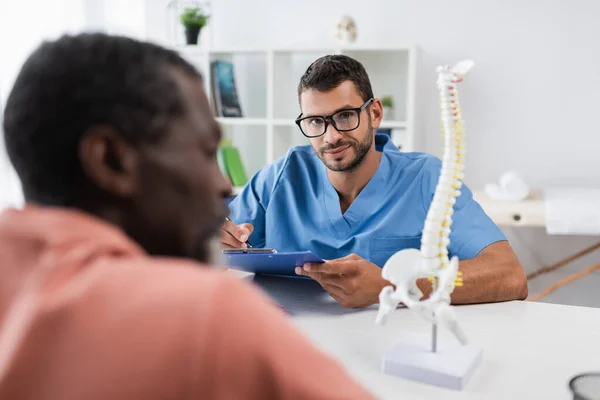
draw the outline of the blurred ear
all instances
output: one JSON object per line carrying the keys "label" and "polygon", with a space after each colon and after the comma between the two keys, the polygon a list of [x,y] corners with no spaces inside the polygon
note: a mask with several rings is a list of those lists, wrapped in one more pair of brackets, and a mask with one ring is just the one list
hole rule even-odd
{"label": "blurred ear", "polygon": [[373,129],[378,129],[383,118],[383,108],[380,99],[376,98],[375,98],[369,108],[370,108],[371,117],[372,121],[372,125]]}
{"label": "blurred ear", "polygon": [[119,136],[113,128],[107,127],[94,127],[85,133],[79,145],[79,157],[85,175],[92,183],[108,193],[118,197],[129,197],[135,194],[138,171],[137,152],[124,139]]}

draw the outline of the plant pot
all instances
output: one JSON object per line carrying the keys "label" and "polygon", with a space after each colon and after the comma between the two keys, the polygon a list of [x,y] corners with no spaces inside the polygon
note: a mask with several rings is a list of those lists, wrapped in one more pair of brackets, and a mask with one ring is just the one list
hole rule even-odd
{"label": "plant pot", "polygon": [[186,44],[191,45],[196,45],[198,44],[198,40],[201,29],[201,27],[196,26],[193,26],[189,27],[185,27]]}

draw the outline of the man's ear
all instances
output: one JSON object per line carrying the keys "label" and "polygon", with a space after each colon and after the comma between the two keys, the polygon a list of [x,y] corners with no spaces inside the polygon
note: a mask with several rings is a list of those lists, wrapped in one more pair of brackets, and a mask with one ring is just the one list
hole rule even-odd
{"label": "man's ear", "polygon": [[372,103],[370,109],[372,119],[372,123],[373,129],[378,129],[383,118],[383,108],[380,99],[376,98],[375,98]]}
{"label": "man's ear", "polygon": [[92,183],[108,193],[118,197],[131,197],[135,191],[138,165],[136,151],[111,127],[95,127],[88,130],[83,136],[79,144],[78,154],[85,175]]}

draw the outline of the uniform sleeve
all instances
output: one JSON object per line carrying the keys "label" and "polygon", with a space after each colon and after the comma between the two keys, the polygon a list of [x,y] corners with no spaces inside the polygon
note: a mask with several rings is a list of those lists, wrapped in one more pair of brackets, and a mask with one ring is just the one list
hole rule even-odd
{"label": "uniform sleeve", "polygon": [[[451,256],[456,255],[461,260],[474,258],[482,249],[495,242],[507,240],[502,232],[474,199],[471,190],[463,184],[460,195],[455,205],[451,229],[449,251]],[[423,174],[423,199],[424,206],[427,212],[433,199],[441,170],[441,162],[438,158],[432,157],[426,161]]]}
{"label": "uniform sleeve", "polygon": [[287,163],[288,155],[267,166],[256,173],[250,180],[241,193],[232,200],[229,205],[230,213],[230,218],[235,224],[250,223],[254,226],[254,230],[248,240],[256,248],[265,246],[266,239],[265,224],[266,211],[273,192]]}
{"label": "uniform sleeve", "polygon": [[229,386],[224,384],[215,398],[275,399],[281,400],[288,399],[370,399],[375,398],[350,378],[346,372],[337,362],[320,352],[292,325],[283,312],[270,302],[267,297],[244,282],[234,279],[221,282],[213,307],[215,311],[214,318],[211,318],[209,334],[215,341],[211,348],[214,354],[215,363],[213,373],[217,382],[230,382]]}

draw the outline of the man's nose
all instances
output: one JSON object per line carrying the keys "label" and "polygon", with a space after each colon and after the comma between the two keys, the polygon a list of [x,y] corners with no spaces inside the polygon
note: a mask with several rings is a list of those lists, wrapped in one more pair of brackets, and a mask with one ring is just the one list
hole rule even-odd
{"label": "man's nose", "polygon": [[332,123],[328,123],[326,131],[324,135],[324,140],[326,143],[333,144],[337,143],[337,142],[343,138],[343,135],[334,127]]}

